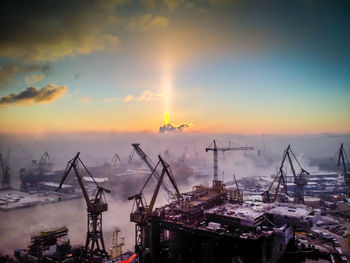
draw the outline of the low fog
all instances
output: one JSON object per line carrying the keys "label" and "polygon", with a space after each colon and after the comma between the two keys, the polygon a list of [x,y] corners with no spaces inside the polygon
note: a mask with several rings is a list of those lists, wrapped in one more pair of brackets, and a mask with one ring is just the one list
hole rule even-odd
{"label": "low fog", "polygon": [[[99,166],[105,163],[110,163],[114,154],[118,154],[122,163],[127,163],[132,150],[131,143],[140,143],[142,148],[156,164],[158,153],[165,157],[172,167],[173,173],[181,191],[189,191],[194,184],[209,184],[212,179],[212,165],[213,151],[205,152],[205,148],[209,146],[215,138],[219,146],[228,146],[230,141],[232,147],[241,146],[251,146],[255,149],[251,151],[228,151],[224,153],[219,152],[219,178],[225,181],[231,181],[233,173],[238,178],[246,177],[269,176],[274,173],[281,160],[284,149],[290,144],[293,150],[303,167],[310,172],[317,172],[320,168],[310,165],[310,159],[331,157],[335,159],[341,142],[344,143],[346,151],[350,153],[350,135],[332,135],[328,134],[291,136],[283,135],[241,135],[219,134],[191,134],[187,133],[167,134],[149,134],[145,133],[123,134],[107,134],[84,133],[80,134],[59,134],[53,135],[27,136],[0,135],[0,151],[9,163],[11,174],[12,186],[18,190],[20,186],[19,175],[19,169],[28,166],[32,160],[39,160],[42,154],[46,151],[50,154],[51,160],[54,164],[54,170],[63,170],[67,163],[79,150],[81,160],[89,167]],[[68,201],[9,211],[0,211],[0,254],[13,254],[13,249],[24,248],[29,244],[31,235],[46,229],[64,226],[69,227],[69,236],[72,244],[84,244],[86,235],[86,205],[83,199]],[[127,196],[138,192],[146,179],[146,175],[137,178],[133,175],[122,179],[120,185],[111,186],[112,193],[107,195],[109,210],[103,214],[103,222],[104,236],[107,248],[111,245],[113,231],[115,227],[119,227],[122,231],[120,235],[125,237],[126,249],[132,249],[134,242],[134,224],[129,222],[129,215],[133,205],[133,201],[128,201]],[[155,185],[151,183],[145,193],[146,199],[150,201],[150,195]],[[193,169],[182,170],[178,167],[179,162]],[[164,203],[164,198],[160,193],[157,205]],[[139,158],[135,153],[132,162],[140,162]]]}

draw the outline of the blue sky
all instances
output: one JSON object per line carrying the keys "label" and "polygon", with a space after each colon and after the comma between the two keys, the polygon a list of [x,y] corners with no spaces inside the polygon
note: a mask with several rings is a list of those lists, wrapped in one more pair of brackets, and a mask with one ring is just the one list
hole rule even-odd
{"label": "blue sky", "polygon": [[170,121],[176,124],[192,123],[188,131],[197,132],[268,133],[320,133],[324,132],[345,133],[350,132],[350,34],[349,1],[197,1],[153,1],[110,1],[92,1],[88,7],[84,1],[68,1],[64,4],[59,1],[35,1],[30,3],[23,1],[7,1],[2,10],[0,48],[0,115],[3,124],[0,132],[11,133],[25,132],[29,133],[91,131],[142,131],[157,132],[159,126],[163,125],[165,112],[169,112]]}

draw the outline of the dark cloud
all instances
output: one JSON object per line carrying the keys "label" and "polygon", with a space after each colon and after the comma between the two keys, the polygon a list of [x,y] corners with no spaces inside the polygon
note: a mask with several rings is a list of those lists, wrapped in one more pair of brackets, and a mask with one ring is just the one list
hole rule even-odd
{"label": "dark cloud", "polygon": [[[349,26],[350,20],[349,16],[350,6],[348,1],[344,0],[336,1],[311,1],[307,0],[291,1],[270,0],[266,1],[248,0],[244,1],[234,0],[217,0],[197,1],[175,0],[108,0],[104,1],[94,0],[89,1],[75,0],[60,1],[56,0],[15,1],[3,1],[0,12],[0,57],[13,58],[31,62],[53,61],[65,57],[92,53],[98,51],[114,49],[119,44],[119,34],[123,34],[126,39],[129,35],[128,29],[133,29],[136,33],[148,31],[153,28],[163,28],[169,23],[170,27],[180,26],[181,36],[175,38],[187,48],[192,47],[196,50],[198,45],[206,45],[208,41],[213,43],[213,52],[230,48],[229,52],[270,50],[275,52],[288,50],[301,55],[308,54],[313,57],[344,58],[344,54],[349,55],[350,35]],[[187,31],[193,38],[183,41],[183,34]],[[168,30],[170,37],[174,32]],[[218,44],[217,39],[223,40]],[[137,48],[140,42],[136,41]]]}
{"label": "dark cloud", "polygon": [[11,64],[5,64],[4,66],[0,67],[0,88],[2,88],[2,87],[10,82],[15,74],[19,71],[19,67],[17,65]]}
{"label": "dark cloud", "polygon": [[50,64],[46,63],[42,64],[25,64],[11,63],[7,63],[3,66],[0,66],[0,89],[5,88],[15,77],[16,76],[20,74],[27,74],[37,72],[44,74],[46,76],[50,73],[51,69],[51,68]]}
{"label": "dark cloud", "polygon": [[67,86],[58,86],[54,84],[48,84],[44,88],[40,89],[33,87],[29,87],[22,91],[18,93],[14,94],[10,94],[6,96],[0,98],[0,107],[6,107],[12,105],[28,105],[44,103],[50,103],[59,98],[67,91]]}
{"label": "dark cloud", "polygon": [[114,35],[107,32],[105,26],[111,19],[110,14],[121,0],[97,1],[63,1],[56,0],[50,1],[39,0],[31,2],[23,1],[7,1],[3,3],[0,13],[0,57],[18,58],[28,62],[51,61],[58,59],[65,56],[73,56],[79,54],[88,54],[96,51],[114,48],[119,43],[119,39]]}

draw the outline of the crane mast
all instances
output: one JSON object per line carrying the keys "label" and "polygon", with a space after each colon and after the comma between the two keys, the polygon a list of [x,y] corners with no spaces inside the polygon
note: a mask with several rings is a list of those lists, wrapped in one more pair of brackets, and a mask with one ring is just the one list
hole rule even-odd
{"label": "crane mast", "polygon": [[[128,200],[135,200],[136,209],[130,214],[130,221],[136,223],[135,228],[135,249],[140,258],[147,257],[148,250],[146,248],[150,246],[148,237],[150,229],[149,219],[152,214],[155,203],[160,189],[165,176],[167,175],[176,193],[176,197],[180,200],[182,197],[180,193],[169,165],[164,161],[160,155],[158,155],[159,160],[157,164],[146,181],[144,185],[139,193],[133,196],[128,197]],[[161,173],[157,181],[156,187],[153,193],[152,198],[148,206],[143,196],[143,191],[156,170],[159,164],[162,164],[163,168]]]}
{"label": "crane mast", "polygon": [[[268,190],[263,193],[263,202],[272,202],[276,201],[278,192],[281,184],[282,183],[285,194],[288,195],[287,187],[286,182],[286,175],[283,170],[286,160],[288,160],[292,173],[294,181],[295,188],[294,195],[294,203],[304,203],[304,188],[307,183],[306,175],[310,174],[306,170],[302,168],[300,164],[292,150],[289,144],[285,151],[284,150],[282,161],[280,166],[279,171],[268,189]],[[298,176],[296,172],[292,159],[292,157],[296,161],[301,170]],[[275,182],[277,182],[277,184],[273,198],[271,200],[270,191]]]}
{"label": "crane mast", "polygon": [[[88,255],[91,261],[93,254],[104,257],[108,257],[108,253],[106,251],[103,237],[102,226],[102,212],[108,211],[108,206],[104,198],[104,192],[109,193],[111,192],[109,190],[99,186],[86,167],[79,157],[79,151],[74,158],[68,162],[66,169],[62,178],[59,187],[55,190],[57,191],[61,188],[64,182],[72,169],[74,170],[76,176],[84,198],[87,206],[87,219],[87,234],[85,247],[85,251]],[[90,175],[97,187],[96,193],[91,200],[84,184],[78,168],[78,162],[80,162],[87,172]]]}
{"label": "crane mast", "polygon": [[347,170],[346,166],[346,162],[349,163],[349,161],[347,157],[346,153],[344,149],[343,143],[342,142],[339,150],[338,165],[339,167],[342,162],[343,166],[344,174],[344,179],[346,191],[346,194],[349,198],[350,196],[350,174]]}
{"label": "crane mast", "polygon": [[2,189],[10,189],[11,187],[11,179],[9,170],[10,170],[9,166],[8,165],[8,159],[6,164],[2,157],[2,155],[0,152],[0,162],[3,179],[2,177]]}
{"label": "crane mast", "polygon": [[251,147],[230,147],[232,146],[224,147],[217,147],[217,144],[215,139],[212,144],[213,144],[213,147],[210,147],[210,146],[205,149],[206,152],[211,151],[213,151],[213,182],[217,182],[218,180],[218,151],[222,151],[222,152],[226,151],[245,150],[252,150],[255,148]]}

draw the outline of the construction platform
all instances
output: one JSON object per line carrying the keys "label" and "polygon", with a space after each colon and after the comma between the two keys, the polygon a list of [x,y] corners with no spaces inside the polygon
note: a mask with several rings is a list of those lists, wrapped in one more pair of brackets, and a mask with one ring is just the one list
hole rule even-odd
{"label": "construction platform", "polygon": [[[319,218],[321,214],[320,210],[300,204],[271,203],[267,204],[260,202],[247,202],[243,203],[238,190],[229,190],[219,181],[214,181],[213,187],[195,186],[192,191],[182,194],[182,198],[162,207],[155,209],[147,221],[143,221],[139,216],[141,211],[134,211],[131,215],[131,221],[136,222],[136,250],[140,256],[140,262],[277,262],[286,249],[288,244],[294,241],[294,233],[296,229],[301,231],[310,229]],[[251,253],[253,247],[255,253]]]}

